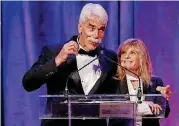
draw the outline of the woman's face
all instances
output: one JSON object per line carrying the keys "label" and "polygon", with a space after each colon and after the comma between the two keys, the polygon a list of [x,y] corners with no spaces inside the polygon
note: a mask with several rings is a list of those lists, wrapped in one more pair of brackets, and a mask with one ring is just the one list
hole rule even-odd
{"label": "woman's face", "polygon": [[139,70],[140,62],[139,51],[136,51],[138,50],[132,47],[129,47],[128,49],[122,52],[121,53],[121,65],[126,68],[132,71],[137,73]]}

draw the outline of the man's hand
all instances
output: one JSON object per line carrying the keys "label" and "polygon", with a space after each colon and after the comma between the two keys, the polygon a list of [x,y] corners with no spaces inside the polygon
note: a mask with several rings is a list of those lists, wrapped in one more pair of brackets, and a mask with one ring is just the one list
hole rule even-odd
{"label": "man's hand", "polygon": [[170,86],[171,85],[166,85],[166,87],[157,86],[156,90],[160,92],[168,101],[169,99],[169,98],[171,95],[172,94],[170,88],[169,90]]}
{"label": "man's hand", "polygon": [[73,54],[77,55],[78,53],[78,45],[75,41],[71,41],[67,43],[63,46],[63,47],[60,52],[55,59],[56,66],[59,66],[62,62],[66,61],[67,58],[69,54]]}

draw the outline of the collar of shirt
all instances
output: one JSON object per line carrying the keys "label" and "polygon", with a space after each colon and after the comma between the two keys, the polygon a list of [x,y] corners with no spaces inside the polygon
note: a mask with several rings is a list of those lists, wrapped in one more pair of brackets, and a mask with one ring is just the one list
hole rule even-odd
{"label": "collar of shirt", "polygon": [[81,49],[86,50],[80,45],[79,40],[79,35],[77,38],[77,43],[79,47],[78,51],[79,50]]}
{"label": "collar of shirt", "polygon": [[97,50],[86,51],[80,44],[79,41],[79,36],[77,39],[78,47],[79,45],[78,53],[84,55],[90,56],[91,57],[95,57],[97,54]]}

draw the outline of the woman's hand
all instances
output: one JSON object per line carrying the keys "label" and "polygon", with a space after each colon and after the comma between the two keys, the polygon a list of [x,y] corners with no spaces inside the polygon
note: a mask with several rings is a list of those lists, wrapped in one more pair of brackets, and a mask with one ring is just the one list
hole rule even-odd
{"label": "woman's hand", "polygon": [[170,89],[169,90],[170,86],[171,85],[166,85],[165,87],[157,86],[156,90],[160,92],[166,99],[166,100],[170,100],[169,99],[172,93]]}
{"label": "woman's hand", "polygon": [[151,101],[142,101],[145,103],[149,106],[153,114],[158,115],[162,109],[160,105],[156,104],[155,104]]}

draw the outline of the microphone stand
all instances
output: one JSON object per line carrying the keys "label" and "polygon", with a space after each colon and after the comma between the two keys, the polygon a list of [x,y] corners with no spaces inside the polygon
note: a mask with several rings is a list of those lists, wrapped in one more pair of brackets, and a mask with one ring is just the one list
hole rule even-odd
{"label": "microphone stand", "polygon": [[126,70],[131,73],[135,75],[135,77],[136,75],[139,80],[139,85],[137,95],[138,100],[137,103],[141,104],[142,103],[141,99],[142,95],[141,82],[140,77],[135,73],[131,71],[119,64],[115,61],[104,55],[105,58],[114,63]]}
{"label": "microphone stand", "polygon": [[101,53],[100,55],[96,55],[98,56],[92,60],[88,63],[84,65],[84,66],[77,70],[71,73],[68,77],[66,81],[66,83],[65,90],[63,96],[64,94],[64,101],[66,101],[66,99],[68,103],[68,98],[69,93],[68,86],[68,82],[69,78],[73,76],[73,75],[81,70],[90,64],[101,56]]}

